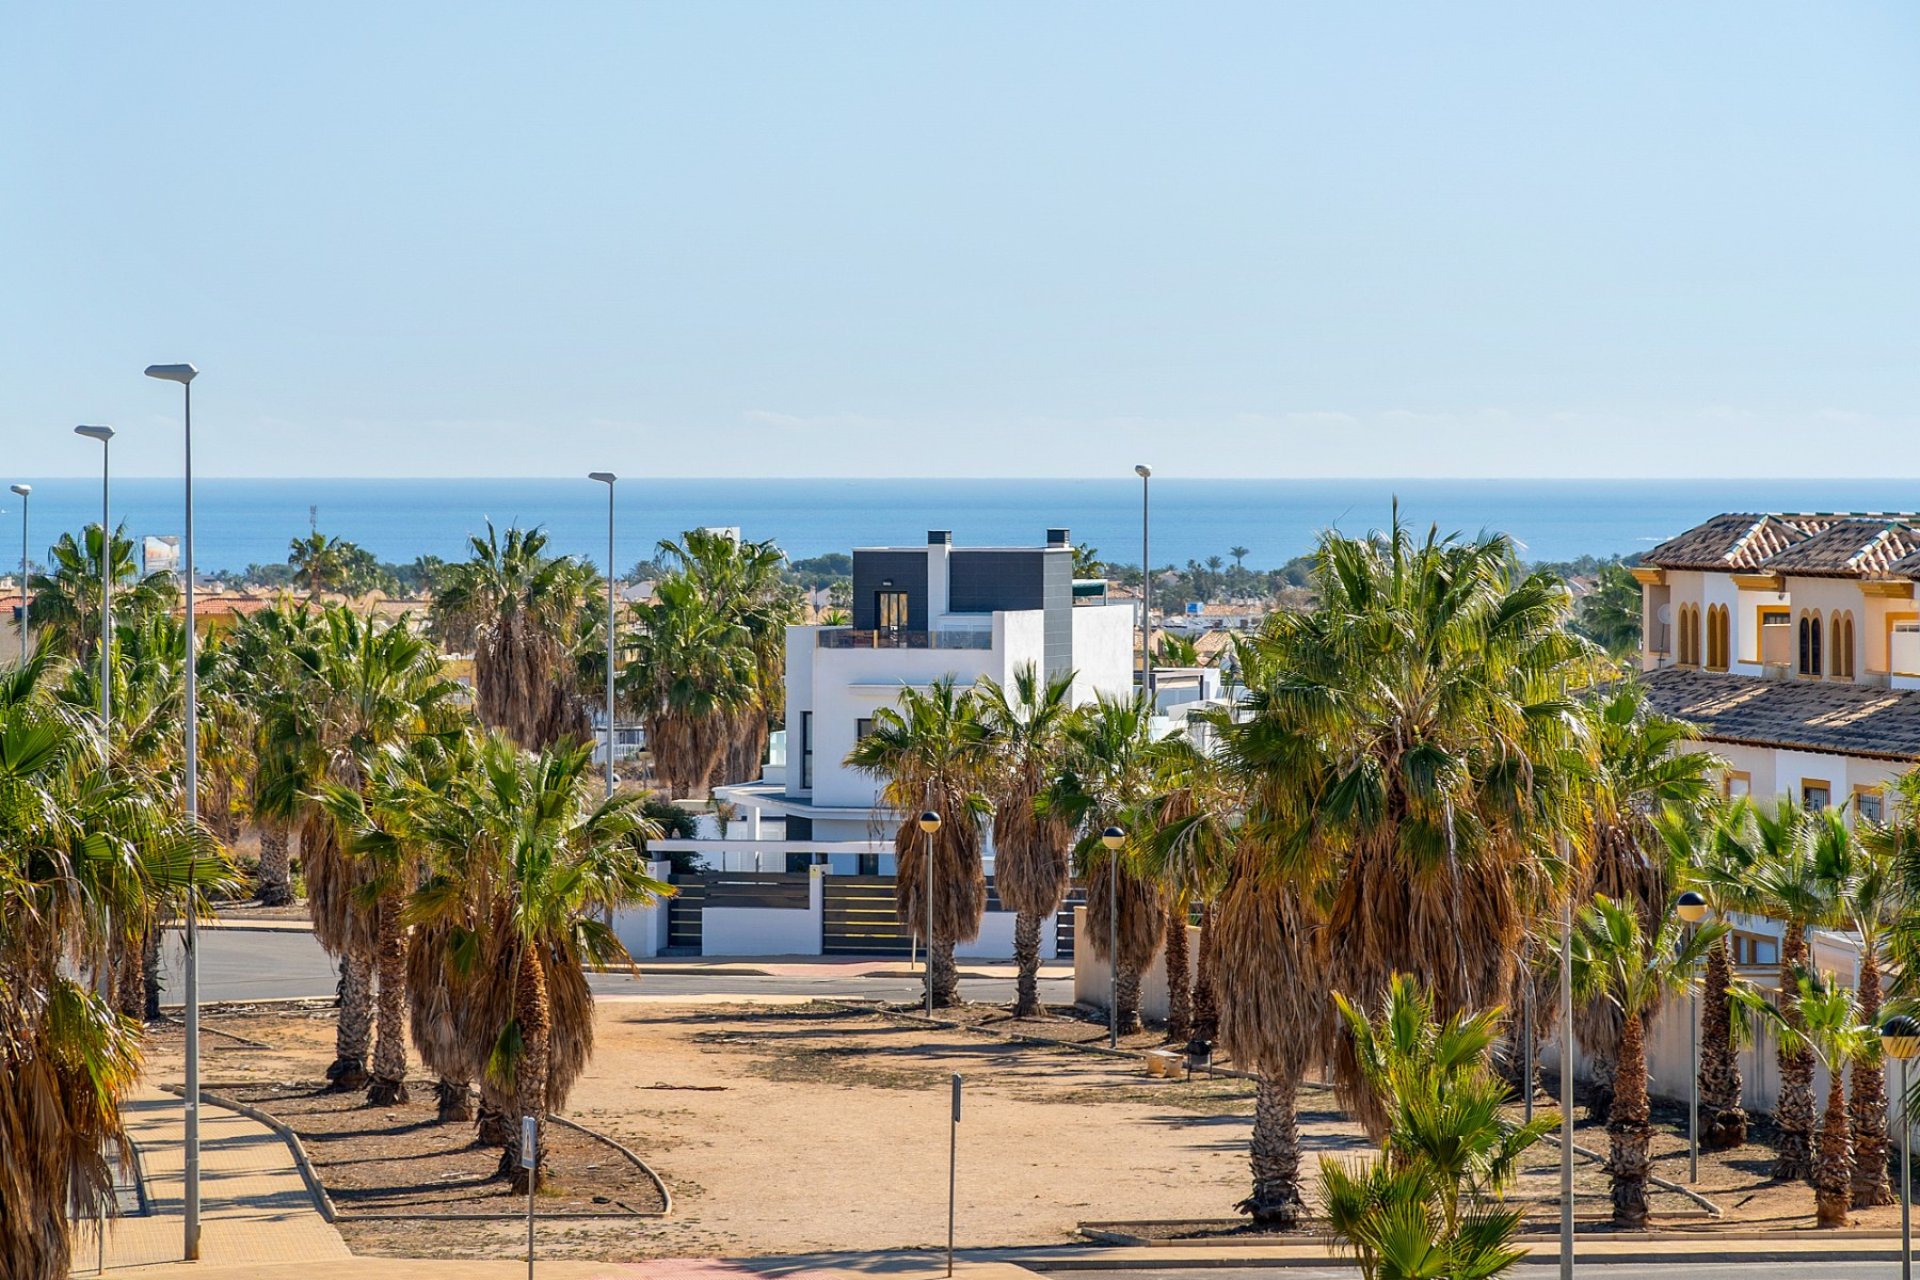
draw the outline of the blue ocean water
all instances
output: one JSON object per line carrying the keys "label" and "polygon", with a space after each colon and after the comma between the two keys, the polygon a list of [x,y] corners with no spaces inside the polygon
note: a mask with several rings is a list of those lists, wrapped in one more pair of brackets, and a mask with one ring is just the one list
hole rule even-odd
{"label": "blue ocean water", "polygon": [[[1311,549],[1318,531],[1332,526],[1356,534],[1387,524],[1395,497],[1406,522],[1467,533],[1499,529],[1519,539],[1529,560],[1636,552],[1721,510],[1896,510],[1920,507],[1920,480],[1204,480],[1156,478],[1152,490],[1152,556],[1156,563],[1202,560],[1245,545],[1249,567],[1270,567]],[[795,558],[871,545],[920,544],[929,528],[951,529],[959,545],[1033,544],[1058,525],[1116,562],[1139,563],[1141,487],[1136,479],[1068,480],[896,479],[641,479],[620,481],[616,562],[622,570],[651,554],[656,541],[697,525],[739,526],[749,539],[771,538]],[[486,522],[544,525],[558,549],[602,562],[605,556],[605,489],[583,478],[507,480],[206,479],[196,482],[196,560],[205,571],[284,561],[290,539],[307,533],[311,507],[322,531],[359,542],[386,560],[404,562],[424,553],[459,559],[469,534],[483,532]],[[33,481],[31,544],[37,560],[59,533],[98,519],[98,480],[57,478]],[[114,518],[137,536],[178,534],[182,527],[182,488],[176,480],[126,479],[114,485]],[[0,564],[19,556],[19,500],[0,490]]]}

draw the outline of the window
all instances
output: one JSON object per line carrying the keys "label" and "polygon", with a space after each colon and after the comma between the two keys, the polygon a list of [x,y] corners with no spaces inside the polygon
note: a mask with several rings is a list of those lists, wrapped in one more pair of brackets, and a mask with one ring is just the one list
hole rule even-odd
{"label": "window", "polygon": [[801,715],[800,730],[801,743],[800,760],[800,785],[803,790],[811,790],[813,783],[813,756],[812,711],[803,711]]}
{"label": "window", "polygon": [[1884,821],[1885,806],[1883,793],[1879,789],[1856,786],[1853,797],[1856,814],[1859,818],[1875,822]]}
{"label": "window", "polygon": [[1829,784],[1823,780],[1803,780],[1801,788],[1801,806],[1810,813],[1822,812],[1831,806],[1831,794]]}
{"label": "window", "polygon": [[907,629],[909,624],[909,597],[907,592],[883,590],[876,593],[876,629],[886,631]]}
{"label": "window", "polygon": [[1829,670],[1834,677],[1850,679],[1854,674],[1854,627],[1851,611],[1834,614],[1830,625]]}
{"label": "window", "polygon": [[874,720],[870,717],[861,717],[856,719],[856,742],[863,740],[873,732]]}
{"label": "window", "polygon": [[1763,607],[1757,611],[1756,644],[1755,659],[1765,665],[1784,666],[1792,664],[1793,624],[1791,614],[1787,609]]}
{"label": "window", "polygon": [[1701,640],[1700,613],[1698,605],[1683,605],[1681,609],[1681,622],[1679,644],[1679,662],[1684,665],[1699,665],[1701,660]]}
{"label": "window", "polygon": [[1744,771],[1730,770],[1726,773],[1723,784],[1724,794],[1727,799],[1735,799],[1751,795],[1751,781],[1750,774]]}
{"label": "window", "polygon": [[1726,671],[1730,664],[1730,630],[1729,611],[1725,605],[1709,606],[1707,621],[1707,654],[1706,665],[1710,670]]}
{"label": "window", "polygon": [[1822,618],[1817,610],[1810,614],[1803,612],[1799,619],[1798,674],[1805,676],[1821,676],[1824,670],[1822,658],[1823,637]]}
{"label": "window", "polygon": [[858,854],[857,859],[857,874],[863,876],[876,876],[880,874],[879,864],[881,855],[877,854]]}

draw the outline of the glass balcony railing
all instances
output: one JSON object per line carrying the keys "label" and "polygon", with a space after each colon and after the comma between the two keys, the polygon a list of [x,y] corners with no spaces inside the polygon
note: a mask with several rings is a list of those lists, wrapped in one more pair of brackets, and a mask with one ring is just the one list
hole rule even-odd
{"label": "glass balcony railing", "polygon": [[967,629],[935,631],[917,631],[898,629],[863,630],[843,628],[822,628],[818,633],[818,647],[832,649],[911,649],[990,650],[992,646],[992,631]]}

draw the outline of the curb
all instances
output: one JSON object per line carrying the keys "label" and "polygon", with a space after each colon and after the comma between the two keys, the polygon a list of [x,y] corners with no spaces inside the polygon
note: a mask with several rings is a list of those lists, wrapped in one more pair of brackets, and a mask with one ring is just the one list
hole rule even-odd
{"label": "curb", "polygon": [[[1248,1256],[1231,1252],[1185,1253],[1173,1249],[1155,1250],[1156,1257],[1109,1257],[1107,1249],[1093,1247],[1084,1256],[1024,1255],[1017,1250],[973,1252],[966,1260],[1010,1263],[1038,1273],[1089,1271],[1163,1272],[1171,1270],[1351,1268],[1353,1260],[1329,1252],[1276,1256]],[[1696,1265],[1706,1261],[1736,1261],[1742,1264],[1770,1262],[1777,1263],[1897,1262],[1901,1255],[1896,1239],[1890,1248],[1867,1243],[1816,1250],[1768,1249],[1762,1241],[1693,1237],[1716,1246],[1717,1254],[1652,1247],[1599,1253],[1576,1251],[1576,1262],[1598,1268],[1619,1265]],[[1560,1259],[1556,1243],[1527,1251],[1522,1263],[1538,1266],[1551,1265]]]}
{"label": "curb", "polygon": [[[324,1220],[330,1224],[338,1223],[338,1213],[298,1136],[278,1119],[250,1105],[201,1089],[200,1102],[213,1104],[242,1115],[267,1127],[285,1141],[293,1155],[296,1167],[315,1200],[318,1211]],[[184,1087],[164,1084],[159,1088],[184,1099]]]}
{"label": "curb", "polygon": [[665,1182],[651,1166],[623,1144],[602,1133],[557,1114],[550,1113],[547,1117],[549,1121],[589,1136],[617,1150],[643,1172],[653,1183],[663,1199],[664,1208],[660,1211],[647,1211],[629,1210],[630,1215],[638,1217],[661,1219],[670,1216],[673,1210],[673,1197]]}

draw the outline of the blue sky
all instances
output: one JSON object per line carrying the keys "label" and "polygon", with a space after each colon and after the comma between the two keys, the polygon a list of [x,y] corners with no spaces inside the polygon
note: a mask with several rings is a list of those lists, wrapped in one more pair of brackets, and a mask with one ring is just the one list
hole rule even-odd
{"label": "blue sky", "polygon": [[71,423],[114,422],[126,474],[177,470],[172,390],[137,376],[150,360],[194,360],[200,468],[225,475],[571,475],[593,467],[676,475],[1093,475],[1152,455],[1165,474],[1304,476],[1866,475],[1920,471],[1904,447],[1920,425],[1920,11],[1894,4],[1347,5],[982,3],[355,4],[18,5],[0,49],[0,471],[79,474],[95,463]]}

